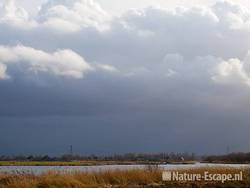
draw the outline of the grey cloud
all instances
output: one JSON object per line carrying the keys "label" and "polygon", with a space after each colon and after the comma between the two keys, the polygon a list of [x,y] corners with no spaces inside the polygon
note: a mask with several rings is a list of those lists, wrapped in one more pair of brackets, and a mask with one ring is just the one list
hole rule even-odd
{"label": "grey cloud", "polygon": [[[59,0],[49,2],[42,6],[40,13],[35,17],[31,17],[13,4],[8,4],[1,9],[0,26],[0,105],[0,143],[1,153],[18,153],[22,152],[33,153],[62,153],[69,142],[73,142],[79,152],[96,153],[142,151],[175,151],[220,152],[228,145],[234,145],[234,150],[246,150],[242,143],[248,140],[247,128],[250,95],[249,84],[249,26],[250,14],[248,9],[229,2],[219,2],[211,7],[179,8],[172,10],[154,7],[150,7],[140,10],[132,10],[118,17],[111,17],[93,1],[71,1]],[[10,139],[11,130],[14,130],[14,139]],[[27,143],[30,149],[23,148]],[[221,136],[225,142],[220,142]],[[35,149],[38,144],[40,149]],[[22,137],[27,138],[26,142]]]}

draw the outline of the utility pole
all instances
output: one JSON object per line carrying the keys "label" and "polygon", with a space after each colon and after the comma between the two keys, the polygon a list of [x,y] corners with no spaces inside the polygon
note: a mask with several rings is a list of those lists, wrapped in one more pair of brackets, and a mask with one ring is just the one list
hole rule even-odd
{"label": "utility pole", "polygon": [[74,146],[70,145],[70,155],[73,155],[73,147]]}
{"label": "utility pole", "polygon": [[228,145],[226,149],[227,154],[230,154],[230,147]]}

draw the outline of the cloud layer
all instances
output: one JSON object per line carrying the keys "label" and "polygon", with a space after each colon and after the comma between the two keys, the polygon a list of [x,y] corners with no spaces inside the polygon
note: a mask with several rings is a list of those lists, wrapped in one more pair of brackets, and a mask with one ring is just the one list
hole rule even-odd
{"label": "cloud layer", "polygon": [[[166,143],[168,150],[183,150],[182,141],[193,151],[202,152],[217,152],[227,145],[233,145],[231,138],[239,139],[235,145],[235,150],[246,149],[242,144],[250,139],[244,133],[249,131],[246,125],[250,119],[247,114],[249,110],[250,84],[250,11],[245,7],[236,4],[230,1],[221,1],[210,7],[200,7],[167,9],[163,7],[150,7],[143,9],[133,9],[119,16],[112,16],[92,0],[51,0],[42,5],[37,15],[31,17],[25,9],[16,6],[14,0],[8,0],[0,6],[0,102],[3,107],[0,111],[1,132],[8,130],[10,125],[18,129],[18,125],[22,124],[22,128],[27,124],[32,131],[32,125],[36,126],[41,125],[56,130],[55,124],[60,123],[64,126],[59,141],[69,130],[73,131],[69,140],[73,138],[73,133],[84,132],[94,133],[94,129],[101,139],[93,142],[93,151],[90,147],[88,152],[114,152],[119,150],[120,146],[111,140],[105,142],[106,137],[100,135],[106,128],[113,134],[112,139],[116,140],[121,135],[124,151],[137,150],[165,151],[165,145],[157,146],[168,136],[167,142],[177,142],[176,147]],[[227,129],[226,143],[214,148],[214,142],[209,143],[209,138],[214,138],[215,142],[219,142],[220,137]],[[75,124],[76,129],[67,124],[73,116],[77,116]],[[132,138],[130,146],[124,147],[126,140],[130,135]],[[17,151],[13,143],[9,150],[2,151],[12,153]],[[208,146],[205,151],[201,142],[195,142],[202,138]],[[7,137],[3,135],[0,143],[6,143]],[[79,147],[79,152],[84,152],[78,144],[81,140],[74,140]],[[85,142],[91,141],[89,136],[81,139]],[[97,148],[103,147],[114,148],[101,151]],[[137,134],[141,132],[143,140],[138,140]],[[125,132],[126,128],[136,131]],[[54,115],[59,118],[53,119]]]}
{"label": "cloud layer", "polygon": [[51,54],[28,47],[23,46],[9,47],[0,46],[0,62],[4,65],[5,69],[3,67],[3,78],[8,77],[6,71],[7,71],[6,66],[10,66],[13,68],[18,67],[19,71],[22,71],[23,74],[38,74],[41,72],[57,75],[55,76],[65,76],[75,78],[82,78],[84,73],[92,69],[90,65],[87,64],[83,58],[74,52],[70,50],[59,50]]}

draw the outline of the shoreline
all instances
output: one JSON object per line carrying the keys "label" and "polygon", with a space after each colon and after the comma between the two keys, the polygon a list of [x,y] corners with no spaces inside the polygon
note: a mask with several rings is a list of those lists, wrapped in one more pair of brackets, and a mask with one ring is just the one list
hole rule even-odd
{"label": "shoreline", "polygon": [[178,162],[156,162],[136,161],[71,161],[67,162],[59,161],[0,161],[0,167],[3,166],[95,166],[114,165],[165,165],[169,164],[174,165],[189,165],[198,163],[196,161]]}

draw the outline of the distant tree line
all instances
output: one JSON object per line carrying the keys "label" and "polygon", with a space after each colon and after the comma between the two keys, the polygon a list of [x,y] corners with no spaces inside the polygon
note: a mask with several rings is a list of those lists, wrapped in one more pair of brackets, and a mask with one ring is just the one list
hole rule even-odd
{"label": "distant tree line", "polygon": [[231,154],[221,155],[215,155],[203,157],[203,161],[205,162],[216,163],[221,163],[219,162],[226,163],[250,163],[250,153],[229,153]]}
{"label": "distant tree line", "polygon": [[128,153],[126,154],[102,155],[85,155],[87,156],[79,155],[71,155],[69,154],[63,155],[59,157],[53,157],[46,155],[41,156],[37,155],[21,156],[0,156],[0,161],[73,161],[86,160],[107,161],[142,161],[167,162],[171,162],[188,161],[192,161],[196,159],[196,157],[194,153],[168,153],[146,154]]}

